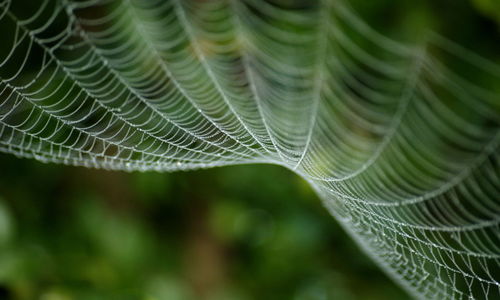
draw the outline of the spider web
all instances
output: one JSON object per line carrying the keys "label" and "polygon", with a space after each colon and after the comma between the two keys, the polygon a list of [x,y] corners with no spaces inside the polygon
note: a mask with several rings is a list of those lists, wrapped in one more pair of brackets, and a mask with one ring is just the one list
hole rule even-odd
{"label": "spider web", "polygon": [[197,1],[193,0],[13,1],[0,1],[0,26],[2,33],[0,52],[0,151],[41,161],[117,170],[148,170],[169,171],[248,163],[274,163],[293,170],[308,181],[322,198],[325,205],[364,250],[396,281],[415,297],[441,299],[500,299],[500,151],[500,132],[499,67],[436,34],[429,34],[421,46],[409,46],[384,37],[365,24],[346,3],[339,1],[299,1],[293,6],[274,1],[254,0],[235,1],[223,0]]}

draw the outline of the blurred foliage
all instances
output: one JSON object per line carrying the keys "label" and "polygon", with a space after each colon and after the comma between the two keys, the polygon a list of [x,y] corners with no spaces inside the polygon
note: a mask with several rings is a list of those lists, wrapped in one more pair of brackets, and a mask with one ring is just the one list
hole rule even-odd
{"label": "blurred foliage", "polygon": [[486,15],[490,16],[493,19],[500,23],[500,1],[494,0],[473,0],[474,3],[478,9]]}
{"label": "blurred foliage", "polygon": [[77,299],[301,299],[402,299],[406,297],[350,240],[323,207],[306,182],[287,170],[271,165],[229,167],[195,172],[170,174],[110,172],[43,164],[2,155],[0,161],[2,172],[0,179],[0,267],[1,299],[33,299],[54,300]]}

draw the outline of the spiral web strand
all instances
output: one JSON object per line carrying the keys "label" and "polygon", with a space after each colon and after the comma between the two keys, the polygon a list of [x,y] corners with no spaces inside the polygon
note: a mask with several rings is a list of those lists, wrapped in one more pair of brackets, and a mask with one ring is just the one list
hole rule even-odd
{"label": "spiral web strand", "polygon": [[[499,94],[500,68],[435,34],[430,34],[422,47],[411,47],[386,38],[363,23],[347,4],[339,1],[305,1],[300,8],[281,6],[265,0],[228,1],[163,0],[81,1],[44,0],[31,2],[0,0],[0,25],[3,45],[0,49],[0,151],[42,161],[118,170],[149,170],[168,171],[247,163],[274,163],[291,169],[310,182],[331,212],[367,253],[389,274],[415,297],[442,299],[500,299],[500,103]],[[471,78],[456,68],[456,64],[476,75]]]}

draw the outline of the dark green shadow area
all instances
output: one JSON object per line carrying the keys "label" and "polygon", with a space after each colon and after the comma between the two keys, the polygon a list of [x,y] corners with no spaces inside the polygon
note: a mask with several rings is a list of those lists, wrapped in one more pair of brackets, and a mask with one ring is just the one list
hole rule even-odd
{"label": "dark green shadow area", "polygon": [[247,165],[168,174],[110,172],[45,164],[0,154],[0,299],[173,299],[318,299],[406,299],[406,295],[385,276],[355,245],[328,213],[306,182],[284,168],[270,165]]}

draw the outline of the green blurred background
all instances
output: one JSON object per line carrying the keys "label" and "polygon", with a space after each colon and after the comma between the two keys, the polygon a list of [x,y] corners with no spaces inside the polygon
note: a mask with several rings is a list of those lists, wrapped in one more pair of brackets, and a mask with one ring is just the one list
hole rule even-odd
{"label": "green blurred background", "polygon": [[[180,299],[280,299],[313,300],[342,299],[407,299],[405,293],[385,276],[354,244],[322,206],[320,201],[304,181],[287,170],[271,165],[239,166],[171,174],[110,172],[44,164],[0,154],[0,299],[40,299],[44,300],[95,299]],[[397,38],[412,41],[421,29],[430,27],[485,55],[491,54],[490,46],[499,43],[496,21],[500,21],[500,1],[496,0],[436,0],[420,1],[359,0],[350,2],[374,27]]]}
{"label": "green blurred background", "polygon": [[202,171],[170,174],[110,172],[43,164],[2,155],[0,161],[2,167],[0,217],[0,280],[4,294],[10,293],[20,299],[32,299],[39,295],[43,300],[76,299],[333,299],[401,299],[406,296],[362,254],[339,227],[304,181],[286,169],[269,165],[228,167]]}

